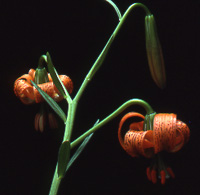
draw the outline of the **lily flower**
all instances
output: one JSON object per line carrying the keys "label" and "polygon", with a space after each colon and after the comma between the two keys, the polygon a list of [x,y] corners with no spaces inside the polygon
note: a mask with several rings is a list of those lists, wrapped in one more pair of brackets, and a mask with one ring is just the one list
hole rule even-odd
{"label": "lily flower", "polygon": [[[50,129],[51,128],[57,128],[57,122],[55,117],[53,113],[49,112],[46,111],[48,107],[47,106],[42,96],[34,86],[32,85],[31,80],[35,82],[38,86],[52,98],[57,102],[60,102],[63,98],[63,97],[58,90],[53,82],[51,77],[49,73],[47,72],[45,68],[37,68],[36,70],[32,69],[29,70],[28,74],[26,74],[20,77],[15,81],[14,86],[14,92],[16,96],[20,99],[22,103],[27,104],[41,103],[41,107],[40,112],[36,114],[35,119],[35,129],[38,131],[43,132],[46,125],[46,120],[48,119]],[[64,75],[59,75],[60,78],[68,92],[71,94],[73,89],[73,85],[72,81],[68,76]]]}
{"label": "lily flower", "polygon": [[[61,95],[53,82],[51,77],[50,74],[47,74],[47,78],[44,80],[47,82],[41,82],[41,81],[38,83],[37,73],[38,69],[36,69],[36,72],[34,69],[30,69],[28,74],[26,74],[20,77],[15,81],[14,86],[14,92],[17,97],[23,102],[21,103],[28,104],[39,103],[44,102],[44,99],[43,98],[36,88],[31,84],[31,80],[36,82],[41,89],[45,92],[52,98],[57,102],[61,101],[63,98],[63,96]],[[73,85],[72,81],[68,76],[64,75],[59,75],[60,78],[67,90],[71,95],[73,89]]]}
{"label": "lily flower", "polygon": [[[133,157],[143,156],[147,158],[153,158],[154,160],[153,165],[147,168],[147,175],[148,179],[155,183],[156,183],[158,175],[161,179],[161,183],[164,184],[166,178],[172,177],[173,178],[175,177],[173,171],[167,166],[164,163],[160,156],[161,151],[173,152],[177,152],[182,148],[184,144],[188,142],[190,134],[190,131],[187,125],[181,121],[177,119],[176,114],[169,113],[155,114],[151,125],[144,123],[151,123],[151,121],[145,121],[145,117],[138,113],[134,112],[130,112],[123,117],[120,122],[118,131],[118,135],[119,141],[122,147],[127,153]],[[128,131],[123,133],[122,128],[125,122],[131,118],[139,118],[143,120],[139,122],[134,122],[130,124]],[[151,126],[154,128],[145,131],[145,126]]]}
{"label": "lily flower", "polygon": [[129,129],[129,131],[127,131],[123,139],[121,133],[122,135],[122,127],[124,123],[127,119],[135,117],[140,118],[144,120],[145,118],[143,115],[135,112],[133,112],[126,114],[121,120],[119,126],[118,135],[119,141],[122,147],[127,153],[133,157],[137,157],[140,155],[142,155],[146,157],[151,157],[153,154],[153,146],[154,148],[153,139],[153,131],[149,130],[147,131],[143,131],[143,129],[144,121],[131,123]]}

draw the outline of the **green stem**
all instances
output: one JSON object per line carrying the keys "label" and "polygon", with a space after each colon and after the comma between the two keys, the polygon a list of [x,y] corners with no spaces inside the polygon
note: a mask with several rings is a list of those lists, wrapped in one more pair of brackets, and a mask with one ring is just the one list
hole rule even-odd
{"label": "green stem", "polygon": [[[77,104],[73,101],[72,102],[68,104],[68,109],[67,120],[65,124],[66,125],[65,127],[65,131],[63,139],[63,142],[68,140],[69,142],[71,137],[73,126],[75,115],[76,108]],[[58,178],[58,172],[57,174],[58,165],[57,163],[56,168],[54,174],[53,180],[51,186],[50,192],[49,195],[56,195],[58,191],[60,183],[62,178]]]}
{"label": "green stem", "polygon": [[[145,109],[146,113],[146,114],[150,114],[154,112],[154,111],[150,105],[145,101],[140,99],[132,99],[130,100],[129,100],[123,104],[117,109],[112,113],[100,122],[95,126],[90,129],[78,138],[73,142],[71,144],[71,149],[73,148],[80,143],[88,136],[103,126],[111,120],[117,116],[128,107],[132,105],[139,105],[143,107]],[[71,104],[69,104],[68,112],[67,123],[66,121],[65,134],[63,140],[63,141],[70,140],[71,135],[72,131],[73,123],[75,114],[76,106],[78,104],[73,103]],[[58,178],[57,169],[57,165],[56,167],[49,195],[56,195],[60,184],[61,180],[62,179]]]}
{"label": "green stem", "polygon": [[106,56],[113,41],[116,36],[121,28],[121,27],[125,21],[131,10],[136,7],[140,7],[144,9],[146,13],[146,15],[150,15],[151,13],[148,8],[144,5],[140,3],[134,3],[128,8],[120,20],[118,24],[113,33],[109,39],[107,43],[98,57],[90,70],[86,76],[81,86],[74,99],[77,103],[78,102],[84,90],[89,82],[100,67],[102,64]]}
{"label": "green stem", "polygon": [[76,110],[77,104],[74,100],[72,102],[68,104],[68,111],[67,120],[65,124],[66,124],[65,129],[64,137],[63,138],[63,142],[68,140],[69,141],[70,141],[73,127]]}
{"label": "green stem", "polygon": [[100,128],[111,120],[117,116],[128,107],[132,105],[138,105],[142,106],[145,110],[147,114],[150,114],[154,112],[154,111],[150,105],[145,101],[140,99],[132,99],[126,102],[122,105],[116,110],[100,122],[95,126],[90,129],[74,141],[71,144],[71,148],[75,147],[77,145],[81,142],[88,136],[92,133],[99,129]]}
{"label": "green stem", "polygon": [[58,190],[61,182],[61,178],[58,178],[57,170],[58,166],[58,165],[57,163],[56,168],[54,174],[54,175],[51,187],[49,195],[57,195]]}
{"label": "green stem", "polygon": [[[68,108],[68,112],[64,136],[62,141],[66,141],[66,140],[70,141],[74,120],[77,104],[84,90],[89,82],[100,67],[102,64],[105,58],[114,39],[119,31],[119,30],[133,7],[139,6],[143,8],[146,12],[146,14],[150,15],[150,12],[147,7],[140,3],[135,3],[129,7],[121,19],[113,33],[109,39],[107,43],[100,54],[90,70],[86,76],[81,86],[74,99],[69,101],[68,102],[69,107]],[[125,109],[131,105],[135,104],[140,105],[145,108],[146,112],[152,114],[153,110],[148,103],[142,100],[137,99],[133,99],[128,101],[121,106],[97,125],[93,127],[77,139],[72,143],[71,144],[71,148],[75,147],[75,146],[81,142],[89,135],[107,123],[122,112]],[[61,180],[61,179],[58,178],[57,169],[58,166],[56,166],[52,183],[49,195],[56,195],[58,191]],[[46,56],[42,56],[40,60],[39,64],[42,64],[42,60],[46,61]]]}

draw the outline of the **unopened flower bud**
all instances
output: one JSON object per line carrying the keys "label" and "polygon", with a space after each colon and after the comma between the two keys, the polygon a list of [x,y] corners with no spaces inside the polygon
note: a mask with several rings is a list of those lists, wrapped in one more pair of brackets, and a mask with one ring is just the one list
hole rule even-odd
{"label": "unopened flower bud", "polygon": [[160,88],[164,88],[166,83],[165,68],[164,61],[163,57],[162,50],[158,36],[156,27],[155,20],[153,15],[147,15],[145,18],[145,30],[146,42],[146,46],[148,61],[149,66],[151,74],[152,77],[155,82]]}

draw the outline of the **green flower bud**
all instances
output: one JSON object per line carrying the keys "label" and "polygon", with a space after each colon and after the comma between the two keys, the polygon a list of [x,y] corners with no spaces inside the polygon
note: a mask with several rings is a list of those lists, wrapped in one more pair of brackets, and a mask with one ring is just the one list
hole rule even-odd
{"label": "green flower bud", "polygon": [[145,18],[145,30],[146,42],[146,46],[148,61],[149,66],[151,74],[152,77],[155,82],[160,88],[164,88],[166,83],[165,67],[164,62],[162,51],[162,50],[158,36],[156,26],[155,20],[153,15],[147,15]]}

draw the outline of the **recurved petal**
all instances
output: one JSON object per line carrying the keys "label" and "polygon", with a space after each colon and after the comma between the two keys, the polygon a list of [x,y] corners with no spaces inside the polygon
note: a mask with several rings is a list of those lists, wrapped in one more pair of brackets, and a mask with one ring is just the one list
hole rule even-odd
{"label": "recurved petal", "polygon": [[188,126],[186,126],[188,125],[183,122],[179,120],[177,120],[176,127],[177,125],[177,130],[179,130],[181,132],[184,137],[184,144],[188,142],[190,137],[190,130]]}
{"label": "recurved petal", "polygon": [[17,80],[14,85],[14,91],[16,96],[20,99],[22,103],[26,104],[30,104],[34,103],[33,87],[25,80],[21,79],[19,80]]}
{"label": "recurved petal", "polygon": [[153,145],[152,140],[153,142],[153,133],[151,130],[145,131],[139,131],[129,130],[125,135],[124,139],[124,143],[125,151],[130,155],[133,157],[135,157],[141,155],[142,155],[148,158],[153,156],[154,152]]}
{"label": "recurved petal", "polygon": [[142,122],[134,122],[130,124],[129,128],[133,130],[138,130],[139,131],[143,130],[143,127],[144,121],[140,121]]}
{"label": "recurved petal", "polygon": [[23,75],[16,80],[15,82],[19,80],[24,80],[28,83],[31,84],[31,80],[33,80],[33,77],[32,76],[28,74],[25,74]]}
{"label": "recurved petal", "polygon": [[157,32],[155,20],[153,15],[147,15],[145,18],[145,29],[146,43],[146,47],[148,62],[151,74],[152,77],[154,81],[160,88],[164,88],[166,84],[166,79],[165,68],[162,50]]}
{"label": "recurved petal", "polygon": [[190,135],[190,131],[187,125],[181,121],[179,119],[176,123],[176,140],[175,147],[170,151],[172,152],[176,152],[180,150],[183,146],[184,144],[188,142]]}
{"label": "recurved petal", "polygon": [[[124,115],[119,124],[118,135],[118,137],[120,144],[125,151],[124,142],[123,136],[124,137],[123,135],[122,137],[122,129],[123,125],[126,121],[127,120],[130,118],[138,117],[143,119],[143,121],[145,117],[141,114],[139,113],[134,112],[130,112],[128,113],[125,115]],[[135,123],[133,123],[130,125],[130,129],[134,128]],[[132,125],[134,126],[131,126]],[[136,129],[137,131],[137,128]]]}
{"label": "recurved petal", "polygon": [[28,73],[32,78],[33,82],[34,81],[35,75],[35,70],[34,69],[30,69]]}
{"label": "recurved petal", "polygon": [[182,133],[183,132],[179,132],[181,131],[176,129],[176,138],[174,147],[172,148],[171,149],[169,152],[177,152],[178,151],[183,147],[184,143],[184,137]]}
{"label": "recurved petal", "polygon": [[155,151],[156,155],[159,151],[165,150],[169,152],[176,152],[182,148],[185,143],[189,140],[190,132],[190,131],[187,125],[181,121],[177,120],[176,118],[176,114],[161,113],[155,115],[154,120],[153,130],[154,136]]}
{"label": "recurved petal", "polygon": [[146,134],[145,135],[143,143],[143,147],[144,149],[153,148],[154,147],[153,132],[152,130],[148,130]]}
{"label": "recurved petal", "polygon": [[[59,77],[67,90],[69,94],[71,94],[73,90],[73,83],[71,79],[69,79],[71,78],[65,75],[59,75]],[[56,87],[57,86],[53,86],[55,87],[55,91],[60,94],[60,93]]]}
{"label": "recurved petal", "polygon": [[[61,97],[55,92],[55,91],[53,82],[46,82],[48,83],[38,84],[38,85],[40,88],[52,98],[56,100],[57,98],[58,100],[57,96]],[[34,86],[33,88],[35,100],[36,103],[39,103],[44,101],[43,97],[42,96],[39,92]],[[62,96],[59,100],[61,101],[63,98]]]}
{"label": "recurved petal", "polygon": [[164,150],[169,151],[173,150],[176,145],[176,116],[175,114],[161,113],[160,114],[156,114],[154,118],[153,130],[154,136],[155,152],[156,154],[161,151]]}

